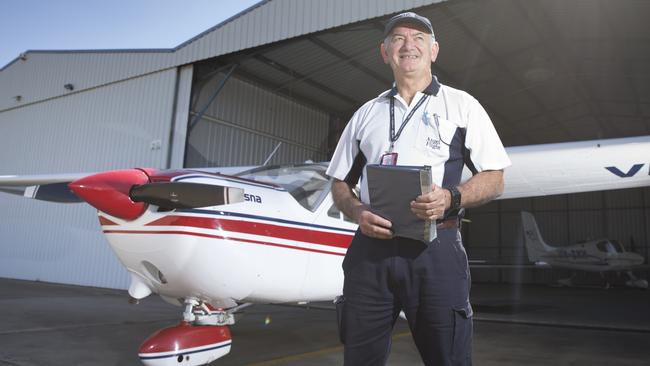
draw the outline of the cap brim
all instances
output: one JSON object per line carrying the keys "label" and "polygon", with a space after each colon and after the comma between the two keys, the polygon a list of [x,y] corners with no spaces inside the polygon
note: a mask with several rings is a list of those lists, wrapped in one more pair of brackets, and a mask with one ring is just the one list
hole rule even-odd
{"label": "cap brim", "polygon": [[387,25],[386,29],[384,33],[384,37],[388,36],[392,32],[395,27],[402,25],[409,25],[414,26],[428,34],[433,34],[432,31],[428,25],[422,21],[414,18],[406,18],[402,19],[399,19]]}

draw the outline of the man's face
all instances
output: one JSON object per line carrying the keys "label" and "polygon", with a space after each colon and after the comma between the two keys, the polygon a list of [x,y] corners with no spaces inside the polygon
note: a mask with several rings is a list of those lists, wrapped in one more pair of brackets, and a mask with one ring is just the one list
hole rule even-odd
{"label": "man's face", "polygon": [[438,43],[433,41],[431,34],[426,33],[416,26],[406,24],[395,27],[384,42],[381,45],[381,52],[384,62],[391,67],[395,75],[402,75],[415,74],[423,72],[430,72],[431,63],[435,61],[438,53]]}

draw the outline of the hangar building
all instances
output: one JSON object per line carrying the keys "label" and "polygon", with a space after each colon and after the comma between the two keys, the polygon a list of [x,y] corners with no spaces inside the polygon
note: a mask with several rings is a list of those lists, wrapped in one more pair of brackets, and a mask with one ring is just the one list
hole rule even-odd
{"label": "hangar building", "polygon": [[[270,164],[327,160],[346,121],[360,104],[392,86],[392,75],[377,53],[385,21],[394,14],[411,9],[431,19],[442,51],[432,70],[443,83],[469,91],[485,106],[506,146],[645,135],[650,134],[650,27],[645,16],[650,13],[650,3],[631,0],[610,1],[516,0],[265,0],[172,49],[113,50],[27,51],[0,70],[0,175],[88,172],[135,167],[171,168],[262,164],[275,148]],[[0,195],[0,277],[118,288],[127,288],[128,277],[99,232],[94,210],[86,205],[59,205]],[[464,233],[470,258],[513,261],[524,259],[522,246],[516,243],[519,209],[533,211],[548,242],[565,244],[590,237],[618,238],[626,247],[648,257],[650,214],[650,190],[646,188],[495,202],[468,212],[472,223],[465,226]],[[546,282],[559,276],[551,271],[527,271],[516,276],[507,271],[481,270],[474,275],[474,280]]]}

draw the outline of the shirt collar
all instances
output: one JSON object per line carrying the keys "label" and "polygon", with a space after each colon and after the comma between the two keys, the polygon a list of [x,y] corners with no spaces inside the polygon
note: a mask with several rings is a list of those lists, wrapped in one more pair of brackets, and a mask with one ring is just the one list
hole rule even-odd
{"label": "shirt collar", "polygon": [[[429,95],[437,96],[438,93],[441,86],[441,85],[437,79],[438,78],[434,75],[431,82],[422,92],[423,93]],[[393,97],[397,94],[397,90],[396,85],[393,85],[392,89],[390,90],[388,94],[386,94],[386,97]]]}

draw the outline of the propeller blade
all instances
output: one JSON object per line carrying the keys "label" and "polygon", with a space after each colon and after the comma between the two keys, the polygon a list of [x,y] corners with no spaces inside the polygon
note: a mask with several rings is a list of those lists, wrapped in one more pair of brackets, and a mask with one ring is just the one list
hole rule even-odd
{"label": "propeller blade", "polygon": [[175,182],[167,183],[152,183],[135,186],[130,191],[130,198],[135,202],[144,202],[167,208],[195,208],[235,203],[244,201],[243,189],[223,186],[197,183]]}
{"label": "propeller blade", "polygon": [[0,186],[0,191],[33,199],[44,201],[62,203],[78,203],[84,201],[74,194],[68,187],[68,182],[60,182],[58,183],[54,183],[26,186]]}
{"label": "propeller blade", "polygon": [[60,183],[54,183],[37,186],[28,187],[25,191],[26,198],[30,193],[32,198],[44,201],[63,203],[78,203],[84,201],[74,194],[68,186],[68,182],[62,182]]}

